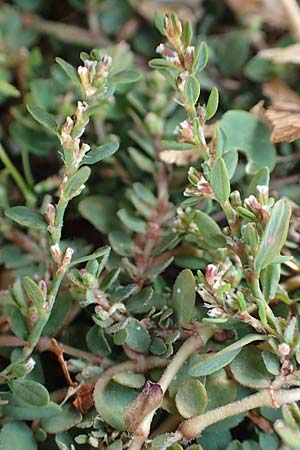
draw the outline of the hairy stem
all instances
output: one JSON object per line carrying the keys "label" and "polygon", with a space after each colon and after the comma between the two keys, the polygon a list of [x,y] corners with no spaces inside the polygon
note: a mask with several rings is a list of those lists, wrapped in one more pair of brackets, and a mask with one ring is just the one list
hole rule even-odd
{"label": "hairy stem", "polygon": [[182,437],[191,440],[196,438],[209,426],[227,418],[261,407],[269,407],[278,408],[285,404],[292,403],[300,400],[300,388],[287,390],[285,389],[275,391],[269,388],[235,402],[230,403],[226,405],[207,412],[201,415],[185,421],[180,425],[178,430]]}
{"label": "hairy stem", "polygon": [[[210,327],[204,327],[199,330],[199,334],[196,334],[187,339],[178,351],[162,375],[158,383],[161,387],[163,394],[166,392],[171,382],[186,360],[196,351],[206,343],[213,333],[213,329]],[[140,450],[148,437],[149,436],[152,420],[157,408],[148,414],[141,422],[137,428],[136,432],[133,436],[129,450]]]}

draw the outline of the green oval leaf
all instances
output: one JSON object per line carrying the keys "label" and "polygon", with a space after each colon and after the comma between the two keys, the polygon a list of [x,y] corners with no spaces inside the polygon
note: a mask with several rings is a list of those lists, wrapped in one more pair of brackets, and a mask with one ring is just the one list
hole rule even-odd
{"label": "green oval leaf", "polygon": [[94,399],[96,409],[104,421],[117,430],[121,431],[125,431],[124,411],[127,406],[137,398],[138,392],[133,389],[111,381],[104,389],[100,382],[95,384]]}
{"label": "green oval leaf", "polygon": [[192,318],[195,304],[196,297],[195,284],[195,280],[193,274],[190,269],[185,269],[177,276],[172,292],[171,304],[174,311],[175,316],[177,324],[184,324],[190,322]]}
{"label": "green oval leaf", "polygon": [[143,374],[139,374],[130,372],[120,372],[113,377],[113,381],[124,386],[125,386],[133,388],[141,388],[145,383],[145,378]]}
{"label": "green oval leaf", "polygon": [[205,387],[200,381],[196,380],[189,380],[178,388],[175,398],[176,407],[181,416],[187,419],[201,414],[205,410],[207,405],[208,399]]}
{"label": "green oval leaf", "polygon": [[22,422],[11,422],[5,424],[2,429],[0,435],[0,442],[1,450],[37,450],[37,444],[35,440],[32,432],[26,424]]}
{"label": "green oval leaf", "polygon": [[131,212],[126,209],[122,209],[117,212],[118,216],[125,226],[132,231],[136,232],[137,233],[145,234],[147,229],[147,225],[145,221],[135,215]]}
{"label": "green oval leaf", "polygon": [[5,215],[17,223],[26,227],[38,229],[46,229],[47,225],[42,215],[36,211],[30,208],[23,206],[16,206],[12,207],[5,211]]}
{"label": "green oval leaf", "polygon": [[151,342],[150,336],[144,324],[136,319],[130,318],[127,323],[126,330],[128,334],[126,341],[127,346],[133,350],[139,352],[144,353],[149,349]]}
{"label": "green oval leaf", "polygon": [[164,59],[160,58],[154,58],[148,62],[149,66],[154,69],[168,69],[172,68],[173,69],[175,68],[174,64]]}
{"label": "green oval leaf", "polygon": [[30,405],[36,406],[40,407],[45,406],[49,403],[50,397],[49,399],[49,394],[47,390],[44,386],[37,382],[30,380],[23,379],[25,380],[16,380],[12,381],[9,385],[11,390],[14,394],[14,395]]}
{"label": "green oval leaf", "polygon": [[250,113],[243,111],[228,111],[222,116],[221,126],[227,137],[224,151],[234,149],[242,151],[245,153],[248,160],[247,172],[255,173],[263,167],[267,166],[272,171],[275,165],[276,151],[274,146],[270,141],[270,131],[266,126]]}
{"label": "green oval leaf", "polygon": [[62,408],[62,412],[55,416],[45,419],[43,419],[41,423],[43,428],[46,432],[50,434],[54,434],[62,432],[74,427],[76,425],[82,420],[82,416],[80,412],[76,410],[73,406],[69,404],[65,404]]}
{"label": "green oval leaf", "polygon": [[256,195],[257,191],[257,187],[258,185],[262,185],[269,186],[270,175],[270,171],[268,167],[263,167],[259,170],[258,170],[256,174],[252,177],[250,182],[246,193],[246,197],[248,197],[251,195]]}
{"label": "green oval leaf", "polygon": [[240,352],[243,347],[254,341],[259,340],[266,340],[268,336],[264,336],[257,334],[250,334],[245,336],[236,342],[226,347],[222,350],[212,355],[208,355],[205,359],[203,359],[192,367],[189,373],[193,376],[205,376],[213,373],[228,365]]}
{"label": "green oval leaf", "polygon": [[210,181],[212,189],[217,201],[222,205],[228,200],[230,193],[230,182],[227,167],[222,157],[218,157],[215,162],[211,172],[211,176]]}
{"label": "green oval leaf", "polygon": [[88,179],[92,170],[88,166],[83,166],[69,178],[65,186],[64,191],[64,196],[69,200],[78,195],[78,193],[81,188]]}
{"label": "green oval leaf", "polygon": [[32,105],[27,105],[27,109],[34,119],[50,131],[55,134],[58,135],[58,130],[56,122],[54,118],[48,113],[44,110],[38,106]]}
{"label": "green oval leaf", "polygon": [[184,93],[186,100],[189,105],[194,106],[198,99],[200,94],[200,85],[197,79],[193,76],[189,76],[185,81],[184,89]]}
{"label": "green oval leaf", "polygon": [[201,42],[201,44],[197,47],[192,68],[195,73],[202,71],[205,67],[207,63],[208,59],[208,48],[206,43],[205,42]]}
{"label": "green oval leaf", "polygon": [[81,85],[80,80],[78,74],[73,66],[60,57],[56,57],[55,60],[60,66],[64,71],[69,78],[76,84],[80,86]]}
{"label": "green oval leaf", "polygon": [[23,286],[28,297],[31,302],[39,309],[43,307],[45,300],[44,295],[37,283],[29,277],[25,276],[23,279]]}
{"label": "green oval leaf", "polygon": [[270,386],[271,380],[270,375],[266,369],[261,357],[261,351],[254,346],[248,346],[242,350],[236,358],[232,361],[230,366],[234,379],[239,383],[244,386],[252,388],[265,388]]}
{"label": "green oval leaf", "polygon": [[278,257],[287,237],[288,230],[291,213],[291,206],[287,199],[280,199],[274,206],[271,212],[271,216],[267,225],[257,254],[254,261],[254,270],[257,274],[264,268],[270,264]]}
{"label": "green oval leaf", "polygon": [[116,153],[116,152],[119,148],[119,142],[115,141],[114,141],[92,148],[83,159],[82,164],[86,164],[89,165],[97,163],[111,156]]}
{"label": "green oval leaf", "polygon": [[216,87],[213,87],[209,96],[209,98],[206,107],[206,120],[208,120],[212,118],[215,114],[217,110],[219,102],[219,95],[218,91]]}
{"label": "green oval leaf", "polygon": [[154,16],[154,22],[157,29],[159,30],[162,35],[164,35],[165,21],[165,16],[160,10],[156,10]]}
{"label": "green oval leaf", "polygon": [[109,82],[116,84],[123,84],[132,83],[137,81],[141,78],[141,74],[139,71],[135,70],[124,70],[112,75],[112,76],[109,80]]}

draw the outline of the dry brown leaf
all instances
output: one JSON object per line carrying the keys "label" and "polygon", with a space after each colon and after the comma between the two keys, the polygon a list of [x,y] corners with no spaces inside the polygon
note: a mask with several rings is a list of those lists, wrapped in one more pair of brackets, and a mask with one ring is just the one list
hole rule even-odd
{"label": "dry brown leaf", "polygon": [[85,414],[94,406],[93,393],[94,389],[94,385],[86,383],[79,388],[76,393],[76,398],[73,403],[73,406],[79,411],[84,414]]}
{"label": "dry brown leaf", "polygon": [[266,112],[266,116],[272,127],[271,138],[271,142],[275,143],[282,142],[291,142],[300,138],[300,96],[291,89],[283,82],[279,80],[274,80],[263,85],[263,92],[271,101],[271,105]]}
{"label": "dry brown leaf", "polygon": [[272,48],[261,50],[258,54],[259,57],[270,60],[275,63],[282,64],[291,63],[296,64],[300,64],[300,43],[297,43],[284,48]]}
{"label": "dry brown leaf", "polygon": [[[200,159],[200,153],[196,150],[186,150],[182,151],[172,150],[164,150],[159,153],[160,160],[168,164],[174,164],[178,166],[183,166],[192,163]],[[206,138],[215,138],[216,130],[221,121],[217,121],[211,124],[205,124],[204,129],[204,134]]]}
{"label": "dry brown leaf", "polygon": [[258,119],[265,124],[270,127],[271,125],[271,124],[267,118],[266,115],[266,110],[264,106],[264,100],[261,100],[251,108],[249,112]]}
{"label": "dry brown leaf", "polygon": [[241,17],[248,23],[252,21],[256,16],[261,18],[272,27],[280,29],[286,29],[288,26],[288,22],[284,11],[279,1],[277,0],[226,0],[227,4],[234,12],[237,16]]}
{"label": "dry brown leaf", "polygon": [[159,153],[160,160],[168,164],[174,164],[178,166],[183,166],[189,164],[198,160],[200,156],[199,152],[196,150],[187,150],[183,151],[171,150],[164,150]]}
{"label": "dry brown leaf", "polygon": [[161,387],[158,383],[154,383],[148,380],[142,392],[138,395],[136,399],[125,408],[124,413],[124,418],[126,426],[127,431],[131,432],[135,432],[138,426],[145,417],[152,411],[158,408],[162,400],[163,396],[163,392]]}
{"label": "dry brown leaf", "polygon": [[202,0],[187,0],[180,2],[175,0],[171,1],[147,0],[129,0],[132,7],[143,17],[152,22],[153,22],[154,18],[155,11],[159,10],[165,13],[172,11],[176,12],[181,19],[190,21],[194,22],[200,18],[203,12],[202,5]]}

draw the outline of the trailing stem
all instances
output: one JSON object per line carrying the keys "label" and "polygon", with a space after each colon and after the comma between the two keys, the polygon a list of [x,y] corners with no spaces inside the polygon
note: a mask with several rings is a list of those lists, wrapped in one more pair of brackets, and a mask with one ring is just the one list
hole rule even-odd
{"label": "trailing stem", "polygon": [[[212,327],[204,327],[199,330],[199,334],[195,334],[185,341],[165,370],[158,383],[160,385],[163,395],[165,394],[171,382],[174,378],[179,370],[187,359],[196,351],[204,346],[213,333]],[[138,426],[132,440],[129,450],[140,450],[148,437],[150,432],[151,423],[155,413],[160,405],[148,414],[144,418]]]}
{"label": "trailing stem", "polygon": [[185,421],[179,426],[178,431],[181,435],[181,439],[185,438],[186,439],[191,440],[196,438],[209,426],[227,418],[261,407],[265,407],[278,408],[286,404],[292,403],[300,400],[300,388],[288,390],[284,389],[276,391],[272,390],[272,388],[268,388],[245,398],[207,412],[201,415]]}

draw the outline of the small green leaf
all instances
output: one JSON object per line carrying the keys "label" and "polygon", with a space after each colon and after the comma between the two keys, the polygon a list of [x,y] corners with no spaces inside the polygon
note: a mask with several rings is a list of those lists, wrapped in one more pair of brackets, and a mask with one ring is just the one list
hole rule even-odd
{"label": "small green leaf", "polygon": [[58,135],[58,130],[56,122],[52,116],[40,107],[33,105],[27,105],[27,109],[36,121],[42,125],[50,131],[56,135]]}
{"label": "small green leaf", "polygon": [[132,231],[136,232],[137,233],[145,234],[147,229],[147,225],[145,221],[140,218],[136,216],[131,212],[126,209],[122,209],[117,212],[118,216],[125,226]]}
{"label": "small green leaf", "polygon": [[208,399],[205,387],[200,381],[196,380],[189,380],[178,388],[175,398],[176,407],[181,416],[187,419],[201,414],[205,410],[207,405]]}
{"label": "small green leaf", "polygon": [[254,270],[257,274],[264,268],[270,264],[278,257],[287,237],[288,230],[291,213],[291,206],[287,199],[281,199],[276,203],[272,209],[270,218],[263,235],[259,250],[254,261]]}
{"label": "small green leaf", "polygon": [[225,164],[227,168],[229,179],[231,179],[234,175],[237,167],[238,161],[238,152],[235,150],[228,150],[222,154],[222,158],[224,159]]}
{"label": "small green leaf", "polygon": [[41,229],[46,229],[47,225],[42,215],[36,211],[30,208],[23,206],[15,206],[5,211],[5,215],[16,222],[22,225],[30,228]]}
{"label": "small green leaf", "polygon": [[267,351],[263,351],[261,355],[266,368],[270,374],[271,373],[273,375],[279,375],[280,369],[280,362],[278,358],[275,354],[272,353]]}
{"label": "small green leaf", "polygon": [[196,224],[201,237],[204,239],[205,243],[211,248],[218,248],[226,246],[226,239],[217,223],[207,214],[199,210],[195,210],[194,220],[195,224]]}
{"label": "small green leaf", "polygon": [[123,256],[131,256],[136,253],[140,253],[141,251],[136,245],[132,239],[125,233],[120,231],[114,231],[110,233],[109,234],[109,240],[110,244],[115,252],[120,255]]}
{"label": "small green leaf", "polygon": [[170,257],[161,263],[151,267],[152,268],[147,269],[143,274],[143,278],[144,280],[149,279],[153,280],[154,279],[166,269],[172,262],[174,258],[175,257]]}
{"label": "small green leaf", "polygon": [[270,300],[275,298],[278,287],[278,285],[281,275],[281,264],[277,264],[271,263],[273,264],[270,264],[261,271],[260,276],[261,283],[262,287],[262,292],[267,302]]}
{"label": "small green leaf", "polygon": [[164,450],[169,449],[170,446],[175,443],[178,439],[175,433],[166,433],[154,438],[152,441],[151,449],[149,450]]}
{"label": "small green leaf", "polygon": [[102,146],[93,147],[87,154],[83,159],[82,164],[86,164],[89,165],[97,163],[105,159],[110,157],[114,154],[115,154],[119,147],[119,142],[115,141],[100,145]]}
{"label": "small green leaf", "polygon": [[111,353],[111,348],[102,329],[99,326],[95,325],[87,332],[86,337],[86,342],[89,349],[93,354],[107,356]]}
{"label": "small green leaf", "polygon": [[19,90],[12,84],[3,79],[0,79],[0,94],[2,94],[6,96],[18,98],[21,94]]}
{"label": "small green leaf", "polygon": [[106,450],[121,450],[123,449],[122,440],[118,439],[108,446]]}
{"label": "small green leaf", "polygon": [[246,168],[247,173],[255,173],[263,167],[267,166],[272,171],[276,162],[276,151],[274,146],[270,141],[270,131],[266,126],[250,113],[243,111],[233,110],[225,113],[222,117],[221,126],[227,137],[224,151],[235,149],[244,152],[248,160]]}
{"label": "small green leaf", "polygon": [[212,355],[209,355],[193,366],[190,371],[191,375],[196,377],[209,375],[215,372],[228,365],[240,352],[243,347],[254,341],[259,340],[266,340],[268,336],[264,336],[257,334],[250,334],[245,336],[236,342],[226,347],[220,351]]}
{"label": "small green leaf", "polygon": [[208,48],[205,42],[201,42],[201,44],[197,47],[192,68],[195,73],[202,71],[205,67],[207,63],[208,59]]}
{"label": "small green leaf", "polygon": [[243,386],[254,388],[265,388],[270,386],[271,381],[271,377],[269,373],[266,369],[261,357],[261,353],[259,349],[254,346],[248,346],[243,349],[236,358],[232,361],[230,366],[234,379]]}
{"label": "small green leaf", "polygon": [[159,10],[156,10],[155,13],[154,18],[154,22],[156,27],[160,32],[163,36],[165,33],[165,17],[163,13]]}
{"label": "small green leaf", "polygon": [[160,58],[154,58],[148,62],[149,66],[154,69],[174,69],[175,67],[176,66],[172,63],[164,59]]}
{"label": "small green leaf", "polygon": [[38,309],[42,309],[45,302],[44,294],[43,293],[37,283],[29,277],[25,276],[23,279],[23,286],[27,295],[29,299]]}
{"label": "small green leaf", "polygon": [[184,93],[186,100],[189,105],[194,106],[198,99],[200,94],[200,85],[197,79],[193,76],[188,76],[186,80],[185,81],[184,89]]}
{"label": "small green leaf", "polygon": [[155,205],[157,201],[156,197],[155,196],[149,188],[145,185],[141,183],[137,182],[132,186],[135,193],[143,200],[150,205]]}
{"label": "small green leaf", "polygon": [[61,406],[55,403],[50,401],[46,406],[40,407],[34,406],[32,405],[29,407],[28,403],[24,402],[20,399],[10,394],[8,398],[9,403],[3,406],[3,414],[8,417],[18,420],[35,420],[39,419],[46,418],[58,415],[61,411]]}
{"label": "small green leaf", "polygon": [[16,380],[12,381],[9,385],[11,390],[14,394],[14,395],[30,405],[36,406],[40,407],[45,406],[49,403],[50,397],[49,399],[49,394],[46,388],[41,384],[31,380]]}
{"label": "small green leaf", "polygon": [[107,386],[103,386],[103,383],[99,382],[96,383],[93,396],[97,412],[104,421],[115,429],[121,431],[125,431],[124,412],[125,408],[136,399],[138,392],[135,390],[112,381]]}
{"label": "small green leaf", "polygon": [[277,420],[274,425],[275,430],[279,435],[284,442],[288,445],[290,449],[295,450],[300,450],[300,429],[294,430],[289,427],[285,425],[283,421]]}
{"label": "small green leaf", "polygon": [[234,380],[230,379],[224,369],[220,369],[220,370],[206,377],[205,388],[207,392],[208,399],[208,403],[206,411],[214,409],[235,401],[237,394],[237,384]]}
{"label": "small green leaf", "polygon": [[218,91],[216,87],[213,87],[209,96],[209,98],[206,107],[206,120],[208,120],[212,118],[215,114],[217,110],[219,102],[219,95]]}
{"label": "small green leaf", "polygon": [[55,437],[55,442],[59,450],[75,450],[74,441],[68,432],[62,432],[61,433],[57,433]]}
{"label": "small green leaf", "polygon": [[190,46],[192,42],[193,36],[193,30],[192,25],[190,21],[186,21],[183,27],[182,40],[185,46],[186,47]]}
{"label": "small green leaf", "polygon": [[110,83],[119,84],[124,84],[133,83],[137,81],[141,78],[141,74],[139,71],[135,70],[124,70],[114,74],[109,80]]}
{"label": "small green leaf", "polygon": [[75,84],[80,86],[81,85],[79,77],[74,67],[63,59],[59,57],[56,57],[55,59],[56,61],[64,71],[66,74]]}
{"label": "small green leaf", "polygon": [[194,148],[194,144],[188,143],[189,142],[184,142],[180,143],[176,141],[162,140],[161,143],[164,149],[167,150],[176,150],[178,151],[191,150]]}
{"label": "small green leaf", "polygon": [[112,198],[107,196],[101,195],[94,195],[83,198],[80,202],[78,208],[81,215],[88,221],[98,230],[103,233],[108,233],[110,230],[118,228],[118,220],[116,217],[116,201]]}
{"label": "small green leaf", "polygon": [[167,351],[167,347],[163,340],[159,338],[155,337],[152,340],[151,346],[150,349],[151,353],[155,354],[156,355],[162,355]]}
{"label": "small green leaf", "polygon": [[258,185],[262,185],[269,186],[270,175],[270,171],[268,167],[262,167],[262,168],[258,170],[256,174],[252,177],[250,182],[246,193],[246,197],[248,197],[251,195],[256,195],[257,191],[257,187]]}
{"label": "small green leaf", "polygon": [[37,450],[38,448],[32,432],[26,424],[22,422],[11,422],[5,424],[2,429],[0,435],[0,442],[1,450]]}
{"label": "small green leaf", "polygon": [[145,383],[145,379],[144,375],[130,372],[119,372],[113,377],[113,381],[122,385],[125,386],[133,388],[141,388]]}
{"label": "small green leaf", "polygon": [[153,161],[149,158],[145,156],[142,152],[132,147],[128,147],[128,151],[131,157],[137,166],[143,171],[153,174],[155,171],[155,167]]}
{"label": "small green leaf", "polygon": [[109,246],[105,246],[97,250],[93,253],[89,255],[81,257],[81,258],[74,259],[71,263],[69,267],[80,264],[84,262],[86,262],[94,260],[102,256],[108,255],[110,252],[110,248]]}
{"label": "small green leaf", "polygon": [[45,431],[50,434],[54,434],[62,432],[74,427],[76,425],[82,420],[82,416],[79,411],[76,410],[73,406],[69,404],[65,404],[62,408],[62,412],[55,416],[45,419],[41,421],[42,426]]}
{"label": "small green leaf", "polygon": [[92,170],[88,166],[83,166],[69,178],[65,186],[64,191],[64,196],[69,200],[78,195],[78,191],[79,192],[81,188],[88,179]]}
{"label": "small green leaf", "polygon": [[210,181],[212,189],[217,201],[222,205],[228,200],[230,193],[230,184],[229,177],[226,165],[222,157],[218,157],[215,162],[211,172],[211,176]]}
{"label": "small green leaf", "polygon": [[171,303],[175,316],[177,324],[184,324],[190,322],[193,317],[195,302],[196,299],[195,282],[193,274],[190,269],[184,269],[177,277],[175,283],[173,287]]}
{"label": "small green leaf", "polygon": [[136,319],[130,318],[127,323],[126,328],[128,335],[126,341],[127,346],[133,350],[137,352],[144,353],[149,349],[151,342],[150,336],[144,324]]}

